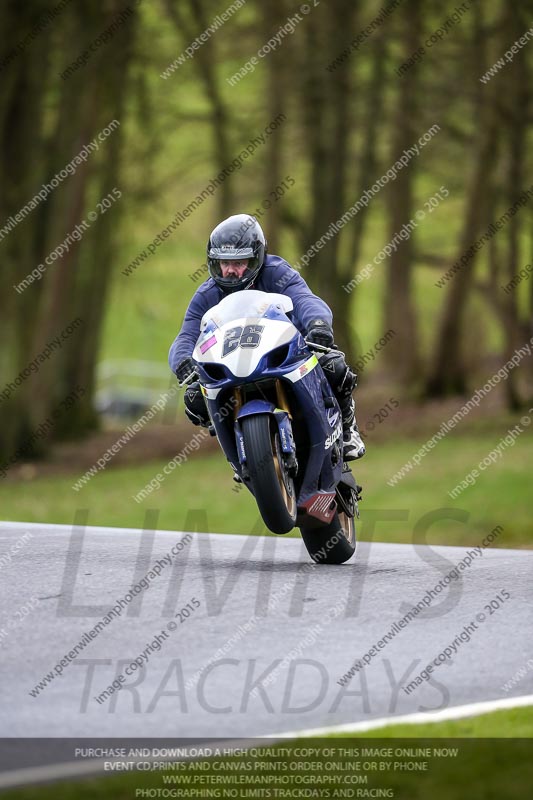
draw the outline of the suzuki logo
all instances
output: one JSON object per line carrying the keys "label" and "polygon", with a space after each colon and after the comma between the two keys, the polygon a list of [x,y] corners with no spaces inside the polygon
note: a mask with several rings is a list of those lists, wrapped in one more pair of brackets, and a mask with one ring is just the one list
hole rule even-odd
{"label": "suzuki logo", "polygon": [[338,421],[339,417],[339,411],[332,409],[326,409],[326,416],[329,424],[331,428],[334,428]]}
{"label": "suzuki logo", "polygon": [[326,438],[325,443],[325,450],[329,449],[334,443],[342,434],[342,423],[340,423],[336,429],[331,435]]}

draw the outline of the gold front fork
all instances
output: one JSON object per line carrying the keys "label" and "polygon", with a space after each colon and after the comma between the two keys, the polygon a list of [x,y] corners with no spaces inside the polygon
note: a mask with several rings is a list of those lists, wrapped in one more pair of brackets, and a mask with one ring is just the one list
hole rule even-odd
{"label": "gold front fork", "polygon": [[278,407],[285,411],[288,415],[289,419],[292,420],[292,416],[289,407],[283,384],[279,379],[276,379],[276,385],[277,403]]}
{"label": "gold front fork", "polygon": [[236,419],[237,415],[243,404],[242,399],[242,391],[239,387],[235,387],[233,396],[235,401],[234,412],[234,419]]}
{"label": "gold front fork", "polygon": [[[292,421],[292,417],[283,384],[279,379],[276,379],[275,385],[276,389],[277,407],[285,411]],[[240,387],[235,387],[233,396],[235,401],[234,410],[234,419],[236,418],[239,411],[243,404],[242,391]]]}

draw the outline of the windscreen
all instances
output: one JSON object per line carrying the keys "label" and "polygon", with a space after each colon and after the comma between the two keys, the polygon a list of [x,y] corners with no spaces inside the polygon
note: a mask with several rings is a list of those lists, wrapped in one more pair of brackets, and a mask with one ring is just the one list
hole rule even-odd
{"label": "windscreen", "polygon": [[227,296],[219,303],[208,311],[202,319],[201,328],[202,331],[211,320],[219,327],[232,320],[242,318],[261,317],[271,304],[279,305],[285,314],[293,309],[292,300],[286,295],[274,293],[268,293],[255,290],[244,290]]}

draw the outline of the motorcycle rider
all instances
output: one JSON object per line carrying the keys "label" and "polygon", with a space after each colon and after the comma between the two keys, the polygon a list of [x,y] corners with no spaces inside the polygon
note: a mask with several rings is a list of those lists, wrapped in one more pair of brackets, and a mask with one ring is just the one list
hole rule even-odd
{"label": "motorcycle rider", "polygon": [[[180,384],[184,384],[196,368],[191,356],[200,333],[200,322],[206,311],[220,302],[226,294],[250,288],[266,292],[284,293],[291,298],[294,308],[291,314],[292,322],[307,341],[333,350],[317,355],[341,409],[343,421],[343,457],[345,461],[354,460],[365,455],[365,446],[358,431],[352,394],[357,382],[356,376],[348,366],[342,353],[335,349],[331,310],[323,300],[312,293],[304,279],[281,257],[267,254],[267,243],[262,229],[255,217],[245,214],[237,214],[225,219],[215,227],[210,236],[207,247],[207,261],[210,278],[198,287],[188,306],[181,330],[170,348],[169,363]],[[195,381],[188,386],[184,395],[185,413],[194,424],[209,427],[210,420],[199,382]]]}

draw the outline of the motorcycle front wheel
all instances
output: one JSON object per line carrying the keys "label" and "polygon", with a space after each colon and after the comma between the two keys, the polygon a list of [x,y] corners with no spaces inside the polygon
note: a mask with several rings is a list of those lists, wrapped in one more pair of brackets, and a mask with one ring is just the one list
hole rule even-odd
{"label": "motorcycle front wheel", "polygon": [[297,514],[296,496],[293,479],[288,475],[283,461],[278,429],[275,419],[270,414],[258,414],[241,419],[241,427],[243,436],[250,487],[255,497],[261,515],[267,527],[273,532],[279,534],[287,533],[294,528]]}

